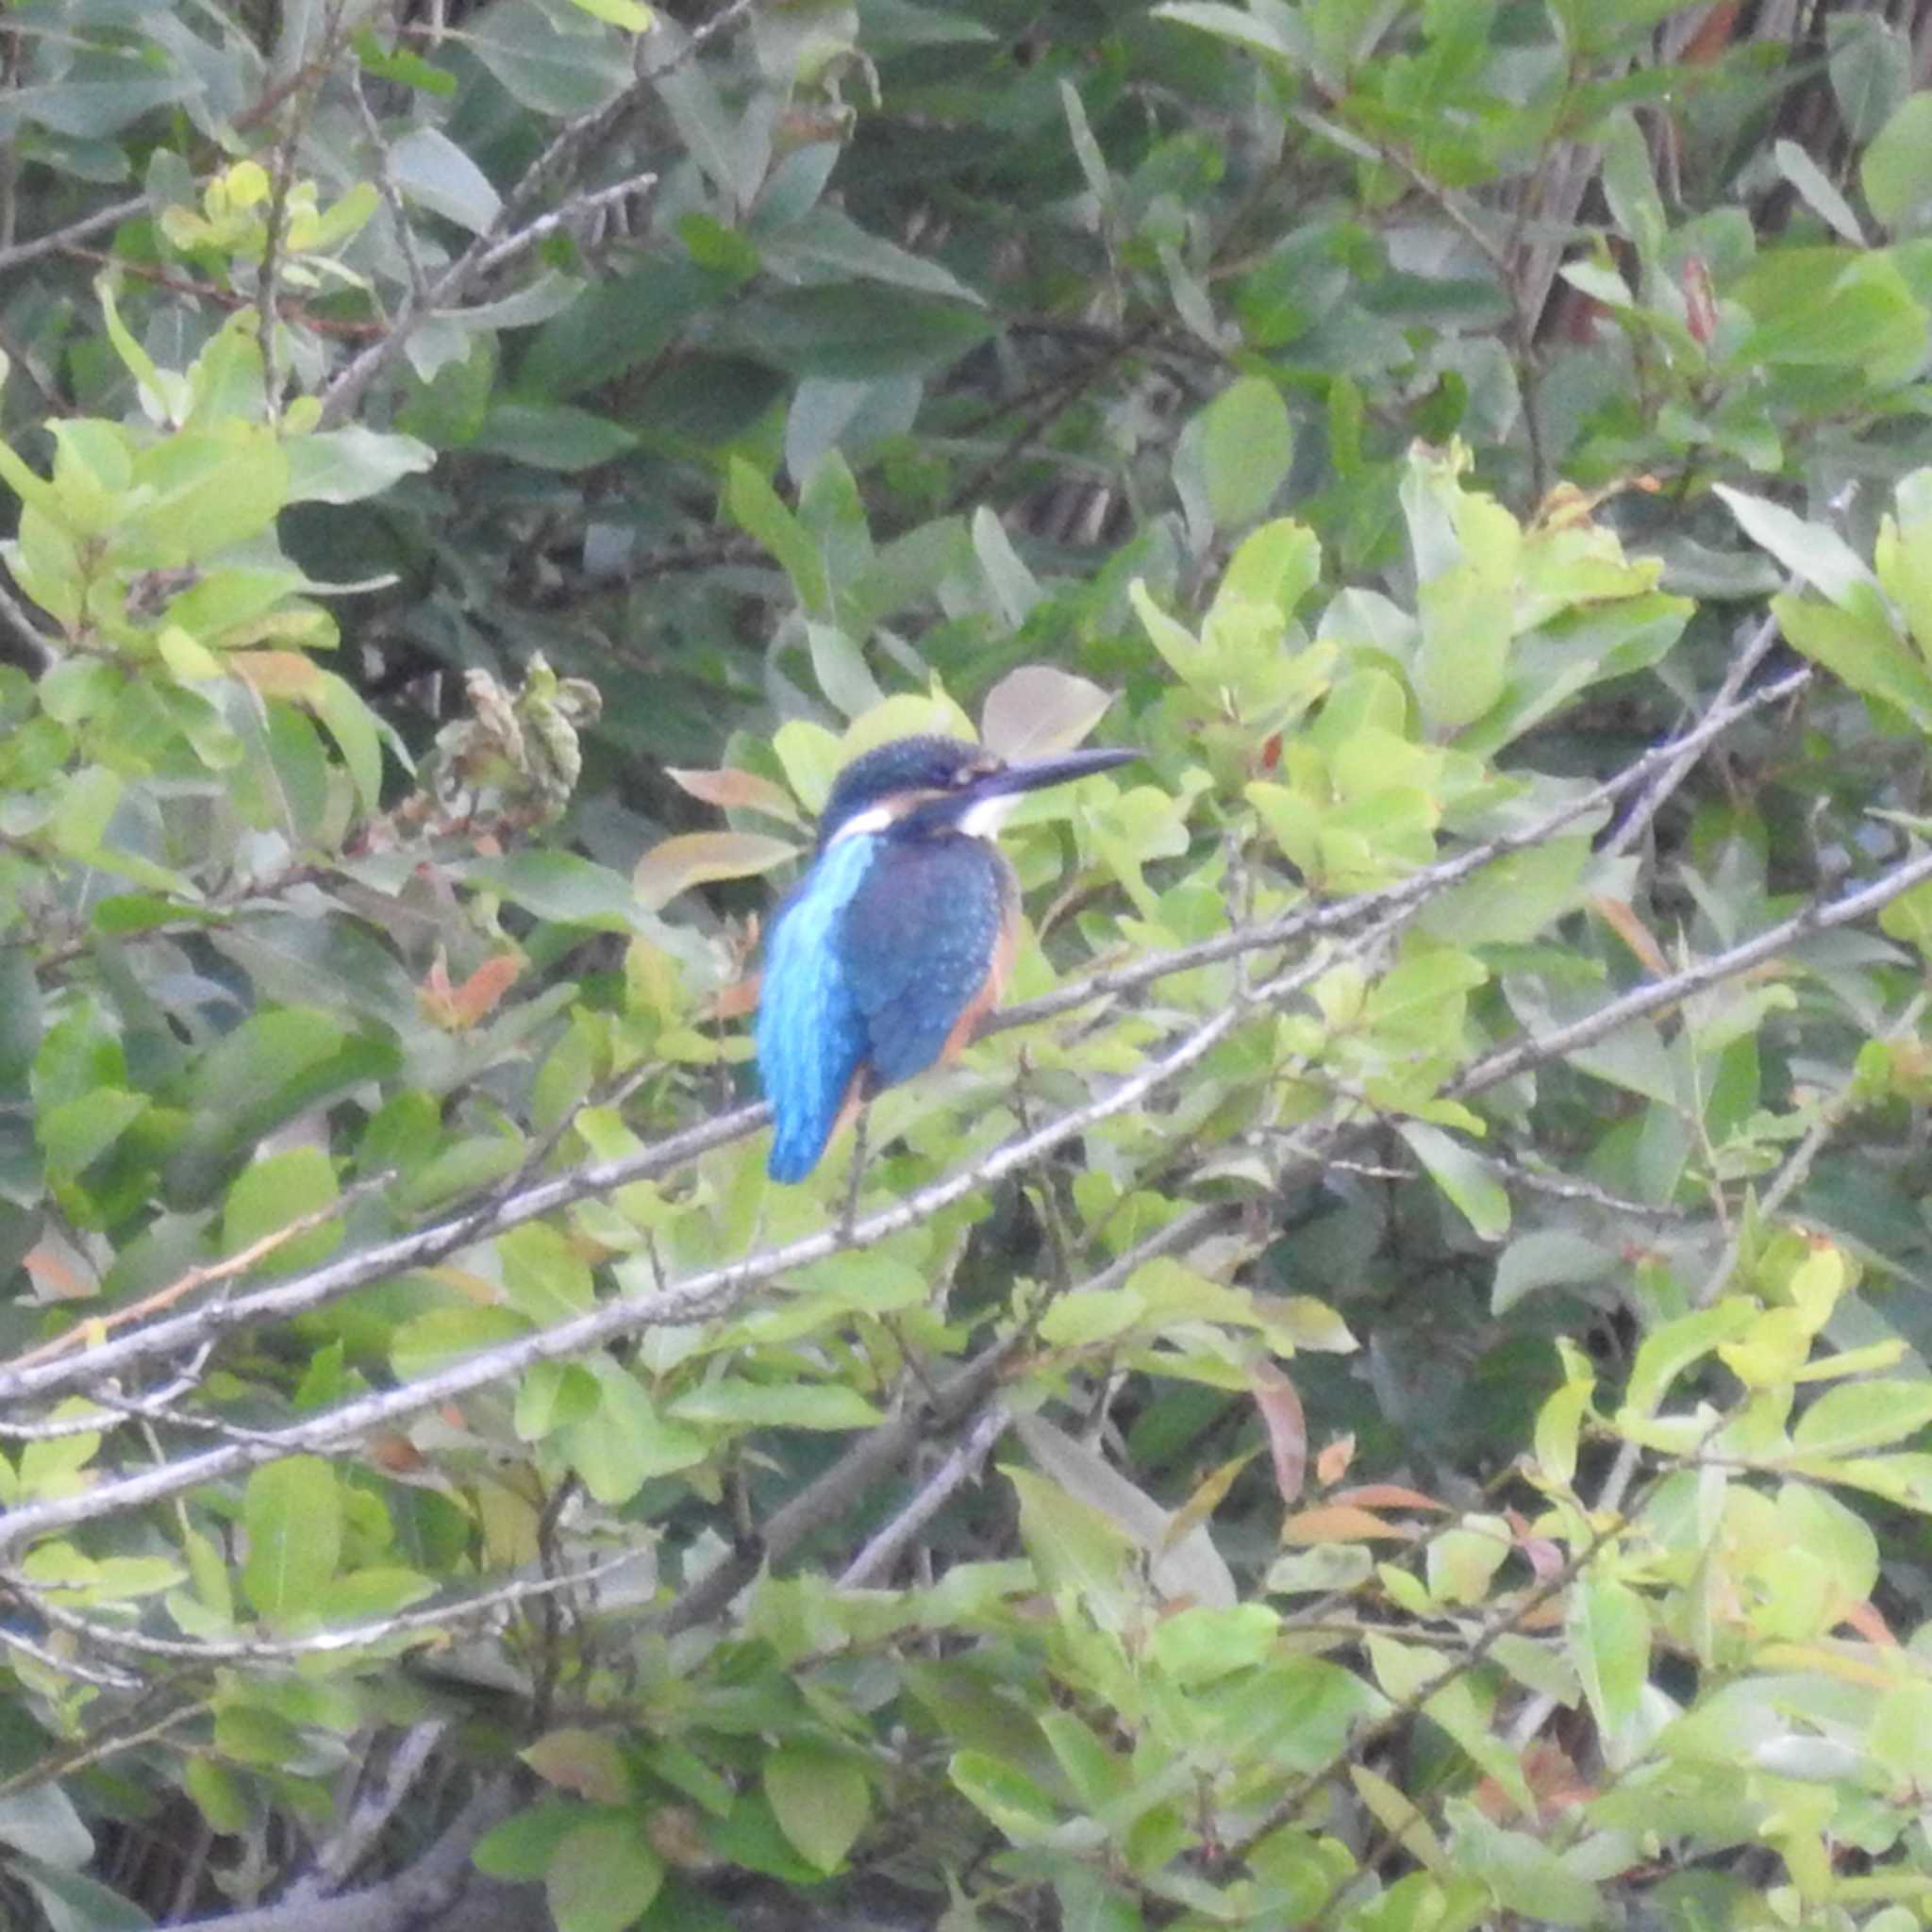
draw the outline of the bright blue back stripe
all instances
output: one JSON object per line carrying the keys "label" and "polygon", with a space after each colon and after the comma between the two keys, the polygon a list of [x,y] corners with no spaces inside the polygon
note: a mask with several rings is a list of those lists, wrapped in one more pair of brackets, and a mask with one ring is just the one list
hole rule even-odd
{"label": "bright blue back stripe", "polygon": [[774,1114],[774,1137],[767,1170],[774,1180],[802,1180],[818,1162],[867,1047],[864,1019],[847,985],[836,941],[840,918],[858,889],[880,845],[875,835],[856,834],[834,842],[781,908],[769,939],[756,1029],[757,1054],[765,1091]]}

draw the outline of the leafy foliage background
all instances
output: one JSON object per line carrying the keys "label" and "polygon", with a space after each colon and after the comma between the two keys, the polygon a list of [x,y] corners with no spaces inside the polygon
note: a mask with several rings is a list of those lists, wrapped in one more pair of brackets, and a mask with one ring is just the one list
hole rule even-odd
{"label": "leafy foliage background", "polygon": [[[28,0],[0,17],[1,675],[0,802],[0,1896],[27,1926],[1035,1926],[1917,1925],[1932,1886],[1928,1584],[1924,741],[1932,725],[1932,43],[1916,13],[1618,0],[766,4],[676,19],[626,0],[244,7]],[[1033,803],[1009,836],[1030,915],[1011,1005],[960,1066],[885,1096],[851,1224],[843,1150],[803,1190],[768,1187],[746,1046],[758,924],[845,756],[930,727],[1019,753],[1101,734],[1143,761]]]}

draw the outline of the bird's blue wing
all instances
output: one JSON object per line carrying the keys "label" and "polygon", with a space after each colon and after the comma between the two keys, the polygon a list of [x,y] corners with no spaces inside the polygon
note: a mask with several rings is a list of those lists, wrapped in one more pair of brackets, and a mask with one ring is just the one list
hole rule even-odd
{"label": "bird's blue wing", "polygon": [[756,1049],[764,1091],[773,1109],[775,1130],[767,1168],[772,1179],[799,1182],[816,1166],[868,1050],[865,1014],[851,986],[839,936],[848,908],[881,853],[882,841],[873,835],[855,835],[832,844],[776,914],[768,941],[756,1028]]}
{"label": "bird's blue wing", "polygon": [[863,1021],[869,1066],[880,1087],[908,1078],[937,1059],[960,1021],[984,995],[999,950],[1013,889],[1007,862],[990,843],[977,838],[882,841],[838,924],[838,941],[849,990]]}

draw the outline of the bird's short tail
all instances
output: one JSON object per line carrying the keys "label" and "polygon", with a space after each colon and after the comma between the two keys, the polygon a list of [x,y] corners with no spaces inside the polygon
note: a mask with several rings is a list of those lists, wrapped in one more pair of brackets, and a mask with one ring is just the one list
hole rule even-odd
{"label": "bird's short tail", "polygon": [[833,1123],[823,1118],[797,1116],[784,1119],[774,1140],[767,1162],[768,1176],[776,1183],[794,1184],[806,1179],[818,1163],[830,1138]]}

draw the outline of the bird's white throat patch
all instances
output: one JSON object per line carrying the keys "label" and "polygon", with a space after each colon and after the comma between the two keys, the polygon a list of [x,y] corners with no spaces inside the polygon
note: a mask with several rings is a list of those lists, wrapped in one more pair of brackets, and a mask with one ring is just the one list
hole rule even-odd
{"label": "bird's white throat patch", "polygon": [[1021,794],[1009,792],[991,795],[975,802],[960,816],[958,828],[968,837],[991,838],[998,833],[1021,801]]}
{"label": "bird's white throat patch", "polygon": [[886,830],[894,821],[895,815],[890,808],[882,804],[854,815],[840,825],[829,842],[834,845],[851,837],[875,834]]}

